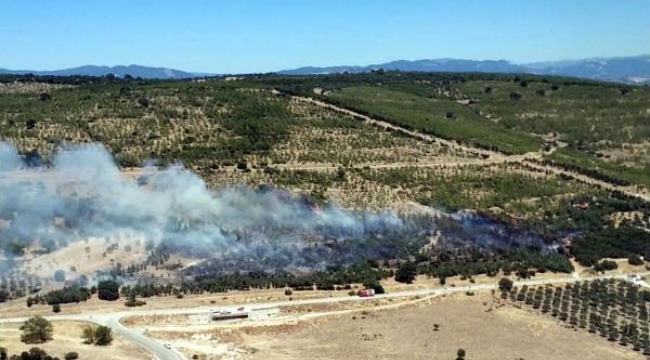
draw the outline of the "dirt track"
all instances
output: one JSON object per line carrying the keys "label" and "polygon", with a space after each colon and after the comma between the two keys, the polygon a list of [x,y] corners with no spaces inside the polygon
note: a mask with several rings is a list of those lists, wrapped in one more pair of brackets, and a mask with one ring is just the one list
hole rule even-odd
{"label": "dirt track", "polygon": [[[437,143],[452,149],[483,157],[483,159],[477,159],[467,163],[467,165],[489,165],[501,163],[517,163],[534,171],[547,174],[562,175],[571,178],[576,181],[601,188],[608,191],[618,191],[626,195],[650,202],[650,192],[637,186],[623,186],[614,184],[559,167],[539,163],[543,156],[542,152],[534,152],[521,155],[505,155],[497,152],[462,144],[404,128],[386,121],[373,118],[348,109],[319,100],[308,97],[285,94],[295,100],[305,102],[354,117],[367,123],[385,129],[390,129],[420,140]],[[411,166],[464,166],[466,163],[454,163],[452,164],[414,164]],[[274,94],[282,94],[276,90]],[[391,168],[390,164],[384,167]]]}

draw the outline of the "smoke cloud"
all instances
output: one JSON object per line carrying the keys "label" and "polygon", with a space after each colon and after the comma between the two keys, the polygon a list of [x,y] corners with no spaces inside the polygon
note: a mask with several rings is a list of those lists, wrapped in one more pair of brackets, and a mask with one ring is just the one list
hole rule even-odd
{"label": "smoke cloud", "polygon": [[0,142],[0,248],[7,257],[18,255],[23,247],[36,241],[43,247],[52,250],[89,237],[123,237],[144,238],[156,245],[164,245],[170,250],[222,262],[224,269],[304,267],[318,269],[335,264],[344,264],[368,258],[388,258],[408,255],[408,247],[425,244],[429,235],[438,230],[442,232],[443,238],[481,247],[524,245],[540,242],[535,236],[518,232],[509,234],[502,225],[474,215],[453,214],[446,219],[443,226],[432,217],[400,217],[392,211],[359,211],[342,209],[334,205],[317,206],[308,198],[269,186],[250,187],[233,185],[218,191],[212,191],[200,177],[178,164],[165,168],[145,167],[137,179],[125,177],[104,147],[98,144],[64,146],[53,156],[48,167],[29,168],[12,145]]}
{"label": "smoke cloud", "polygon": [[254,188],[234,185],[219,191],[211,191],[201,178],[177,164],[163,169],[146,166],[137,180],[124,177],[109,153],[99,144],[65,146],[52,156],[50,168],[28,168],[13,146],[0,142],[0,244],[7,255],[36,240],[44,248],[55,249],[90,236],[113,237],[135,234],[157,244],[164,244],[175,250],[198,256],[222,257],[226,259],[256,258],[270,261],[281,260],[282,265],[314,266],[313,261],[301,257],[304,252],[318,246],[308,240],[337,240],[358,239],[406,228],[405,222],[391,211],[373,212],[348,211],[334,206],[317,207],[306,198],[270,186]]}

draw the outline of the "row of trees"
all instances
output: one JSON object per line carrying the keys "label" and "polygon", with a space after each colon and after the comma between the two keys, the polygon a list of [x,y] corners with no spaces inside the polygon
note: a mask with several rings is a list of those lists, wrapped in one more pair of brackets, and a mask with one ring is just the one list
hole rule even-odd
{"label": "row of trees", "polygon": [[573,254],[578,262],[586,266],[595,265],[600,259],[607,258],[626,258],[632,255],[641,255],[650,259],[650,243],[647,231],[641,228],[630,226],[621,226],[616,228],[615,227],[605,228],[601,230],[587,234],[584,238],[574,243],[572,247]]}
{"label": "row of trees", "polygon": [[34,304],[45,303],[49,305],[53,305],[85,301],[89,299],[96,290],[94,287],[91,289],[85,287],[75,286],[68,287],[65,287],[61,289],[53,290],[43,295],[38,295],[31,297],[27,297],[26,301],[29,308]]}
{"label": "row of trees", "polygon": [[486,274],[489,276],[495,276],[501,271],[506,275],[515,274],[521,278],[529,278],[538,272],[543,273],[548,271],[555,272],[569,273],[573,271],[573,267],[566,255],[560,253],[550,252],[542,252],[538,250],[525,249],[523,250],[514,251],[492,259],[482,259],[482,261],[452,260],[440,260],[418,267],[418,273],[421,274],[440,278],[442,282],[448,277],[460,275],[464,277],[469,277],[481,274]]}
{"label": "row of trees", "polygon": [[549,271],[570,273],[574,269],[565,255],[556,253],[545,253],[528,250],[522,250],[505,255],[500,259],[476,262],[468,261],[442,261],[430,262],[426,255],[419,257],[420,262],[402,261],[395,270],[387,268],[377,261],[370,260],[351,265],[300,275],[283,272],[270,273],[261,271],[226,273],[203,271],[203,275],[198,275],[192,280],[186,280],[177,286],[169,284],[145,284],[127,285],[121,288],[121,295],[133,300],[137,297],[167,296],[172,295],[179,297],[186,294],[195,294],[223,292],[231,290],[242,290],[272,288],[290,288],[294,290],[350,290],[352,284],[362,284],[366,287],[380,289],[379,281],[394,276],[396,281],[404,283],[412,283],[418,274],[439,277],[443,283],[447,277],[460,275],[466,278],[481,274],[493,276],[502,271],[507,275],[514,273],[523,279],[532,276],[537,272]]}
{"label": "row of trees", "polygon": [[120,286],[118,282],[111,280],[107,280],[103,281],[100,281],[97,286],[93,286],[90,288],[76,285],[72,286],[68,286],[61,289],[53,290],[42,295],[38,295],[27,297],[26,302],[28,307],[38,304],[57,305],[69,303],[78,303],[90,299],[93,294],[97,294],[100,300],[113,301],[119,299],[120,295],[119,290]]}
{"label": "row of trees", "polygon": [[144,297],[170,295],[201,294],[205,292],[212,293],[225,292],[231,290],[241,290],[275,288],[283,288],[288,287],[297,290],[309,290],[318,289],[323,290],[350,289],[353,283],[378,285],[378,281],[393,275],[393,271],[380,268],[379,263],[370,261],[371,262],[361,262],[350,266],[334,268],[329,270],[300,275],[283,272],[270,273],[261,271],[237,272],[229,274],[218,272],[204,271],[202,275],[196,275],[193,280],[185,280],[179,286],[146,284],[129,286],[124,286],[121,291],[123,296],[129,297],[133,296]]}
{"label": "row of trees", "polygon": [[612,342],[617,341],[623,346],[632,345],[632,349],[650,356],[650,338],[649,313],[650,291],[640,289],[635,285],[626,282],[610,279],[604,280],[585,281],[573,284],[567,284],[563,287],[552,287],[548,286],[532,287],[525,286],[510,289],[505,282],[499,284],[502,291],[502,298],[523,303],[544,314],[548,314],[578,329],[586,329],[589,333],[598,334]]}
{"label": "row of trees", "polygon": [[[14,269],[0,275],[0,303],[4,302],[8,300],[22,297],[39,289],[43,285],[39,277],[24,272],[20,272]],[[11,267],[11,263],[7,265]],[[1,244],[0,247],[4,247]]]}
{"label": "row of trees", "polygon": [[140,77],[134,77],[128,74],[123,77],[119,77],[114,74],[108,74],[104,76],[74,75],[63,76],[47,75],[37,75],[30,73],[26,74],[0,74],[0,84],[8,84],[16,82],[25,84],[34,83],[56,84],[67,85],[98,85],[112,83],[138,83],[142,84],[147,83],[154,82],[157,80],[144,80]]}
{"label": "row of trees", "polygon": [[[7,349],[3,348],[0,348],[0,360],[59,360],[59,358],[50,355],[44,350],[37,347],[33,347],[28,351],[24,351],[19,354],[9,356]],[[67,352],[64,357],[65,360],[75,360],[79,358],[78,353],[74,352]]]}

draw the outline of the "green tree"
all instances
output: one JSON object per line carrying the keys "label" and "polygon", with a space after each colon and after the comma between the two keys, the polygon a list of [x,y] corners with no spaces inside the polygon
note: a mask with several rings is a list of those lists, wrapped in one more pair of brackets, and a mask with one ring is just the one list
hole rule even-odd
{"label": "green tree", "polygon": [[415,279],[417,272],[417,267],[413,262],[407,261],[400,266],[395,275],[395,280],[399,282],[404,283],[411,284]]}
{"label": "green tree", "polygon": [[463,349],[461,348],[457,350],[457,360],[461,360],[465,359],[466,353],[467,352]]}
{"label": "green tree", "polygon": [[81,335],[83,340],[85,344],[93,344],[99,346],[105,346],[111,344],[113,340],[112,331],[109,327],[105,326],[100,326],[94,327],[89,325],[84,327]]}
{"label": "green tree", "polygon": [[25,321],[23,325],[19,328],[23,332],[21,336],[21,341],[28,344],[37,344],[44,343],[52,339],[53,328],[52,323],[40,316],[34,316]]}
{"label": "green tree", "polygon": [[504,292],[510,292],[513,286],[513,281],[507,278],[501,278],[503,279],[499,280],[498,286],[500,290]]}
{"label": "green tree", "polygon": [[94,334],[94,344],[100,346],[106,346],[111,344],[113,340],[112,331],[109,327],[105,326],[99,326],[95,329]]}
{"label": "green tree", "polygon": [[82,340],[83,338],[85,344],[93,344],[94,342],[94,330],[92,326],[88,325],[83,328],[82,335]]}
{"label": "green tree", "polygon": [[644,263],[643,259],[639,256],[635,254],[633,254],[628,257],[628,263],[631,265],[643,265]]}
{"label": "green tree", "polygon": [[336,177],[335,178],[337,182],[344,182],[346,181],[347,173],[345,168],[341,166],[339,166],[336,173]]}
{"label": "green tree", "polygon": [[119,299],[120,295],[119,294],[119,285],[116,281],[110,280],[100,281],[97,287],[98,294],[98,298],[101,300],[113,301]]}
{"label": "green tree", "polygon": [[611,260],[604,260],[594,265],[594,269],[599,272],[609,271],[610,270],[614,270],[618,268],[618,264],[615,261]]}

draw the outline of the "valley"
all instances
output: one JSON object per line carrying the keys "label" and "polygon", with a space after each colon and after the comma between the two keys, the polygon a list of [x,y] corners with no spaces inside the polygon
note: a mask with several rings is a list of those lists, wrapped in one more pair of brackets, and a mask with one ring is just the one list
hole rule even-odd
{"label": "valley", "polygon": [[[496,328],[518,327],[532,332],[523,323],[536,321],[562,338],[574,333],[553,320],[538,318],[499,298],[497,281],[512,278],[516,287],[588,281],[646,273],[647,241],[650,219],[650,194],[644,159],[649,104],[648,88],[551,76],[475,74],[440,74],[374,71],[369,73],[289,77],[275,74],[171,81],[99,78],[97,84],[87,85],[24,83],[19,78],[0,95],[0,176],[1,312],[7,323],[40,314],[56,321],[90,321],[109,326],[141,347],[174,359],[179,356],[160,344],[170,343],[187,358],[299,358],[306,343],[331,342],[340,327],[382,344],[378,353],[343,336],[340,345],[310,348],[327,359],[355,347],[352,353],[374,359],[404,352],[402,335],[426,332],[418,327],[403,330],[400,318],[441,318],[450,326],[453,340],[485,312]],[[279,307],[281,316],[268,322],[228,324],[195,328],[182,321],[159,326],[144,320],[132,330],[118,323],[125,316],[201,314],[208,307],[249,305]],[[448,346],[429,348],[428,337],[417,340],[413,358],[423,358],[428,351],[453,354],[462,345],[472,354],[486,342],[497,344],[486,359],[507,349],[479,327],[474,341],[444,341]],[[643,351],[607,343],[580,331],[573,340],[599,349],[594,359],[622,356],[633,359]],[[522,340],[511,349],[512,357],[539,358],[545,353]],[[96,292],[107,281],[118,281],[121,296],[115,301],[100,300]],[[342,319],[375,308],[382,309],[358,322]],[[364,287],[377,290],[377,298],[365,299],[355,295]],[[550,331],[521,333],[522,338],[547,337]],[[447,316],[466,313],[475,314],[455,323]],[[289,320],[284,312],[296,307],[298,314]],[[303,313],[303,307],[327,304]],[[54,304],[64,315],[51,315]],[[394,328],[380,327],[387,320]]]}

